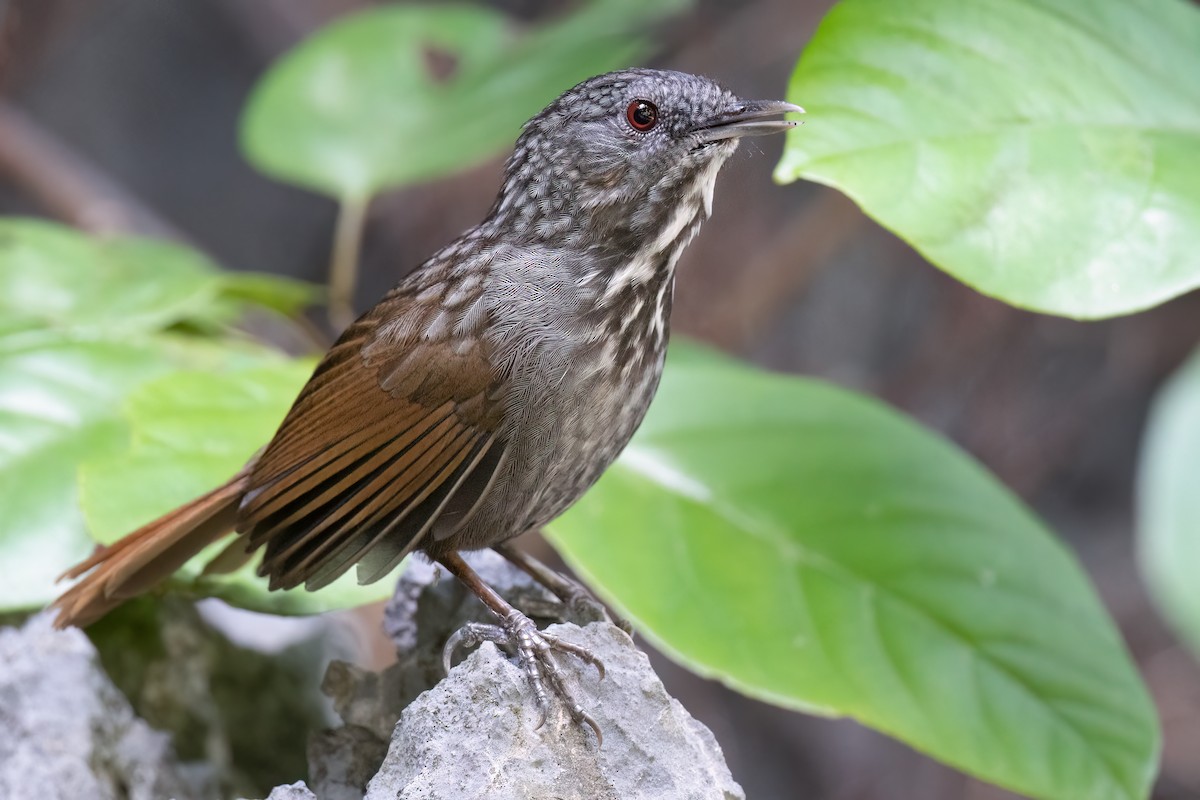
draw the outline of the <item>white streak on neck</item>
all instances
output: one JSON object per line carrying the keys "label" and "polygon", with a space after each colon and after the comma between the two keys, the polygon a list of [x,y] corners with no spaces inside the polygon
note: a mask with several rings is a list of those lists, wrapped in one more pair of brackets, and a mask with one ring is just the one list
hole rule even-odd
{"label": "white streak on neck", "polygon": [[618,296],[629,287],[641,283],[648,283],[655,275],[655,259],[648,251],[644,250],[614,273],[605,290],[603,300],[608,301]]}
{"label": "white streak on neck", "polygon": [[716,178],[725,160],[721,159],[712,161],[698,178],[698,185],[701,195],[705,218],[711,217]]}
{"label": "white streak on neck", "polygon": [[698,212],[698,208],[689,198],[677,204],[668,223],[661,230],[652,245],[651,252],[656,255],[662,252],[672,245],[679,236],[691,223]]}

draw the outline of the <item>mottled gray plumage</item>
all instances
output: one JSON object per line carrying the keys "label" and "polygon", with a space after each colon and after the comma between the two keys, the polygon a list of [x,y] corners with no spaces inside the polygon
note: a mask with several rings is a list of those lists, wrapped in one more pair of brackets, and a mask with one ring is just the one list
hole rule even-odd
{"label": "mottled gray plumage", "polygon": [[[496,545],[551,521],[579,498],[622,451],[645,414],[660,379],[667,342],[675,264],[711,209],[715,178],[741,136],[778,132],[793,125],[777,117],[798,108],[782,102],[744,102],[707,79],[681,73],[635,69],[598,76],[569,90],[526,124],[507,165],[503,187],[486,220],[437,253],[345,331],[315,372],[268,447],[228,484],[146,527],[72,571],[96,570],[60,600],[64,621],[91,619],[175,569],[185,558],[232,526],[254,547],[265,547],[261,571],[275,587],[322,587],[356,564],[363,583],[386,576],[410,550],[420,549],[466,581],[503,620],[503,628],[474,628],[471,637],[515,641],[544,709],[543,676],[559,696],[569,697],[546,654],[553,648],[585,656],[565,643],[550,640],[478,581],[455,552]],[[569,702],[576,719],[587,720],[581,709]]]}

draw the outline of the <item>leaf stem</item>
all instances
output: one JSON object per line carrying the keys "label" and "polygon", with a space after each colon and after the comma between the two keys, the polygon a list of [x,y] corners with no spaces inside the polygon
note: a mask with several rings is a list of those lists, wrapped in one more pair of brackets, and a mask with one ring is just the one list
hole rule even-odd
{"label": "leaf stem", "polygon": [[336,223],[328,282],[329,290],[328,317],[331,326],[339,333],[355,319],[354,296],[357,280],[357,270],[369,199],[361,197],[349,197],[342,200]]}

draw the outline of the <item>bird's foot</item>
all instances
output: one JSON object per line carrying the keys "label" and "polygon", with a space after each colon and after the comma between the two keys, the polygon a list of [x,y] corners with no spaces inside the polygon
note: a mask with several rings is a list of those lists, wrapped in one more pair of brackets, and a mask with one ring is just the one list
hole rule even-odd
{"label": "bird's foot", "polygon": [[565,575],[557,574],[561,583],[553,590],[564,608],[563,620],[575,621],[581,625],[593,622],[612,622],[608,609],[583,585]]}
{"label": "bird's foot", "polygon": [[561,699],[575,723],[590,727],[597,737],[598,744],[602,744],[603,738],[599,725],[583,708],[566,684],[564,673],[552,656],[554,652],[569,654],[596,667],[602,680],[605,673],[602,662],[586,649],[539,630],[530,618],[513,609],[498,625],[470,622],[450,637],[443,651],[444,668],[449,672],[453,655],[459,647],[475,647],[486,640],[514,651],[534,695],[539,709],[539,719],[535,729],[543,727],[551,707],[551,693]]}
{"label": "bird's foot", "polygon": [[600,621],[614,623],[632,637],[632,627],[628,621],[610,612],[583,584],[549,567],[540,561],[507,542],[493,547],[495,551],[532,577],[537,582],[547,589],[561,601],[565,613],[558,616],[566,621],[572,621],[582,624]]}
{"label": "bird's foot", "polygon": [[565,583],[563,590],[557,594],[569,618],[583,624],[591,622],[611,622],[631,637],[634,629],[629,621],[607,608],[592,592],[579,582],[560,574],[559,576]]}

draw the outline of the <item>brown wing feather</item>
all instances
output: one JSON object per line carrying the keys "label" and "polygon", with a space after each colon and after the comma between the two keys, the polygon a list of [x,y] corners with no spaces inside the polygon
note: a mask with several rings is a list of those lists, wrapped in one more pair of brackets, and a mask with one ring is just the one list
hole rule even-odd
{"label": "brown wing feather", "polygon": [[[473,507],[493,481],[475,473],[495,468],[504,444],[496,439],[500,411],[489,398],[495,380],[485,354],[470,332],[448,326],[440,339],[420,335],[428,327],[413,320],[423,307],[439,313],[436,303],[416,304],[408,293],[395,293],[349,329],[326,356],[253,469],[239,515],[239,529],[248,535],[251,547],[266,546],[260,573],[271,576],[272,588],[306,584],[311,590],[330,582],[362,558],[370,561],[359,573],[364,582],[382,577],[424,538],[444,509]],[[403,335],[388,323],[403,318]]]}

